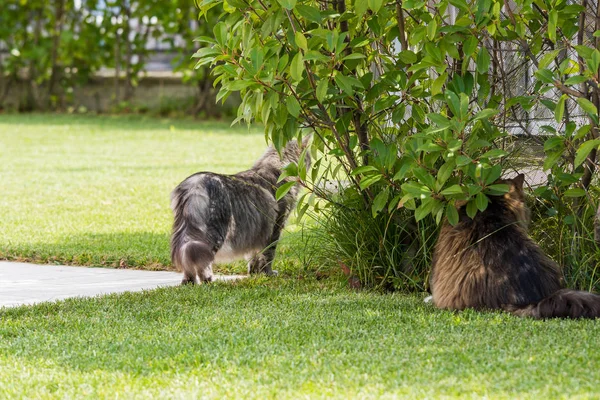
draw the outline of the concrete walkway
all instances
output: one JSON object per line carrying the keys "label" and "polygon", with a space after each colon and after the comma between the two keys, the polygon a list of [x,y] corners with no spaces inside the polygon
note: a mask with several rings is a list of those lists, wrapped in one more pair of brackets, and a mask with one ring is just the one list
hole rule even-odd
{"label": "concrete walkway", "polygon": [[[77,267],[67,266],[43,265],[0,261],[0,308],[28,304],[33,304],[48,301],[53,301],[73,297],[90,297],[104,294],[137,291],[165,286],[174,286],[180,284],[183,275],[176,272]],[[215,275],[215,279],[226,280],[238,279],[243,276],[223,276]]]}

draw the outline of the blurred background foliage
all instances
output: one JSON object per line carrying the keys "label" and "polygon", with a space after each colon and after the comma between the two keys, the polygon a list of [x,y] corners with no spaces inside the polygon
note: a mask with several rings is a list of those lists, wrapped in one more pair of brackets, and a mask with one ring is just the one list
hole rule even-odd
{"label": "blurred background foliage", "polygon": [[208,14],[206,20],[198,21],[198,10],[193,2],[184,0],[59,0],[50,2],[37,0],[0,0],[0,109],[15,109],[19,111],[78,109],[81,105],[76,94],[95,80],[102,86],[97,95],[106,98],[109,106],[97,111],[145,111],[143,106],[135,106],[136,91],[144,78],[152,78],[160,84],[164,80],[186,86],[190,98],[184,103],[166,98],[161,100],[159,112],[177,111],[195,115],[220,115],[222,110],[214,107],[214,94],[207,68],[195,68],[190,56],[198,47],[193,39],[212,30],[210,19],[217,19],[216,10]]}

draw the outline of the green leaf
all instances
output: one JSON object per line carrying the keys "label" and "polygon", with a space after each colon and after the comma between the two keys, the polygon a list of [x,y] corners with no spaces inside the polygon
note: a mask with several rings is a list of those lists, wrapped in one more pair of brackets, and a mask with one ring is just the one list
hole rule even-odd
{"label": "green leaf", "polygon": [[490,195],[493,195],[498,196],[509,192],[510,188],[508,184],[494,184],[487,187],[485,192]]}
{"label": "green leaf", "polygon": [[255,47],[250,51],[250,55],[252,63],[254,70],[258,72],[262,67],[263,65],[263,59],[264,55],[263,53],[263,49],[256,47]]}
{"label": "green leaf", "polygon": [[400,159],[400,165],[392,180],[396,181],[404,178],[406,174],[411,168],[413,164],[413,160],[407,157],[405,157]]}
{"label": "green leaf", "polygon": [[565,103],[568,95],[564,94],[559,98],[556,107],[554,111],[554,114],[556,122],[561,122],[563,118],[565,107]]}
{"label": "green leaf", "polygon": [[420,206],[415,210],[415,220],[418,221],[422,220],[424,218],[431,213],[435,204],[435,200],[432,198],[427,198],[422,201],[422,202]]}
{"label": "green leaf", "polygon": [[475,199],[476,206],[479,211],[483,211],[487,208],[488,204],[488,199],[486,195],[481,192],[479,193],[478,193]]}
{"label": "green leaf", "polygon": [[598,50],[594,49],[591,54],[591,58],[586,60],[589,65],[591,71],[596,72],[600,66],[600,53]]}
{"label": "green leaf", "polygon": [[290,181],[292,182],[287,182],[280,186],[276,191],[275,197],[277,201],[278,201],[284,197],[291,189],[297,183],[294,181]]}
{"label": "green leaf", "polygon": [[577,102],[582,109],[587,113],[593,116],[597,116],[598,115],[598,111],[596,107],[592,102],[587,99],[583,98],[577,98]]}
{"label": "green leaf", "polygon": [[562,152],[554,152],[556,153],[548,154],[547,156],[545,160],[544,159],[543,169],[546,170],[550,170],[562,156]]}
{"label": "green leaf", "polygon": [[363,174],[366,172],[378,171],[378,169],[376,167],[369,165],[365,166],[360,166],[356,168],[352,171],[351,176],[355,176],[359,174]]}
{"label": "green leaf", "polygon": [[467,187],[469,196],[473,196],[482,191],[482,187],[480,185],[468,184]]}
{"label": "green leaf", "polygon": [[468,202],[466,208],[466,212],[469,217],[469,218],[473,219],[476,214],[478,209],[477,208],[476,202],[473,200],[472,200]]}
{"label": "green leaf", "polygon": [[401,186],[402,190],[406,193],[411,195],[413,197],[417,197],[422,198],[431,196],[431,191],[425,186],[421,185],[416,182],[407,182]]}
{"label": "green leaf", "polygon": [[366,0],[355,0],[355,12],[359,17],[363,16],[368,8],[368,1]]}
{"label": "green leaf", "polygon": [[292,78],[296,81],[300,81],[302,79],[302,75],[304,70],[304,63],[303,56],[299,51],[294,57],[292,60],[290,67],[290,74]]}
{"label": "green leaf", "polygon": [[486,48],[485,47],[481,47],[478,54],[476,64],[477,62],[477,69],[478,73],[483,74],[488,72],[489,70],[490,60],[490,56]]}
{"label": "green leaf", "polygon": [[434,96],[440,93],[443,87],[443,86],[446,82],[448,76],[447,72],[444,72],[444,73],[437,77],[433,82],[431,86],[431,95]]}
{"label": "green leaf", "polygon": [[241,9],[245,9],[243,8],[247,7],[247,3],[244,2],[239,0],[227,0],[226,3],[228,3],[233,9],[229,11],[226,10],[227,12],[232,13],[236,8]]}
{"label": "green leaf", "polygon": [[224,22],[220,21],[215,25],[213,29],[213,33],[217,42],[220,46],[224,47],[226,46],[227,38],[227,34],[229,30],[227,26]]}
{"label": "green leaf", "polygon": [[296,31],[295,36],[296,45],[301,49],[305,51],[305,52],[308,51],[307,40],[303,33],[299,31]]}
{"label": "green leaf", "polygon": [[301,108],[301,106],[297,99],[292,95],[288,95],[286,99],[286,105],[288,112],[296,118],[298,118],[300,114]]}
{"label": "green leaf", "polygon": [[369,8],[370,9],[375,13],[377,13],[381,7],[383,3],[383,0],[367,0],[367,1]]}
{"label": "green leaf", "polygon": [[375,216],[384,208],[387,203],[388,197],[389,197],[389,193],[387,189],[382,191],[377,195],[373,201],[372,208],[372,213],[373,217],[377,217]]}
{"label": "green leaf", "polygon": [[574,135],[573,140],[579,140],[584,138],[588,134],[591,129],[592,128],[590,124],[588,124],[581,126],[576,132],[575,137]]}
{"label": "green leaf", "polygon": [[578,76],[573,76],[565,80],[564,84],[568,86],[577,85],[575,84],[580,84],[587,81],[587,78],[581,75],[576,75]]}
{"label": "green leaf", "polygon": [[464,0],[449,0],[448,2],[452,5],[467,13],[470,12],[470,8],[466,1]]}
{"label": "green leaf", "polygon": [[436,125],[445,128],[450,127],[450,121],[444,116],[440,114],[436,113],[430,113],[426,116]]}
{"label": "green leaf", "polygon": [[277,183],[278,183],[290,176],[297,176],[298,174],[298,166],[297,164],[292,162],[288,164],[282,168],[282,172],[279,177],[277,181]]}
{"label": "green leaf", "polygon": [[493,183],[499,178],[500,178],[502,171],[502,167],[500,164],[496,164],[485,172],[488,174],[485,180],[485,184],[488,185]]}
{"label": "green leaf", "polygon": [[227,90],[232,91],[238,91],[244,89],[248,87],[254,83],[253,81],[245,80],[235,80],[226,85]]}
{"label": "green leaf", "polygon": [[446,216],[448,220],[449,223],[454,226],[458,223],[459,219],[459,215],[457,210],[452,204],[448,203],[446,206]]}
{"label": "green leaf", "polygon": [[579,56],[585,59],[587,59],[591,58],[593,52],[593,48],[586,46],[588,45],[576,45],[578,46],[574,46]]}
{"label": "green leaf", "polygon": [[388,212],[392,213],[393,209],[397,208],[399,203],[402,196],[402,194],[397,194],[388,204]]}
{"label": "green leaf", "polygon": [[465,56],[471,56],[475,51],[479,43],[478,39],[474,36],[470,36],[464,41],[463,46],[463,51]]}
{"label": "green leaf", "polygon": [[428,23],[426,28],[427,32],[427,36],[430,41],[432,41],[435,37],[435,35],[437,31],[437,22],[435,18]]}
{"label": "green leaf", "polygon": [[372,175],[364,178],[361,180],[359,185],[360,189],[364,190],[377,182],[382,179],[382,175],[378,174],[374,175]]}
{"label": "green leaf", "polygon": [[472,159],[469,157],[465,155],[461,155],[457,157],[457,166],[463,166],[472,163]]}
{"label": "green leaf", "polygon": [[406,64],[411,64],[415,63],[418,59],[416,54],[413,52],[409,50],[403,50],[398,54],[399,60]]}
{"label": "green leaf", "polygon": [[350,77],[345,76],[341,74],[336,74],[338,75],[335,75],[334,79],[336,83],[346,94],[350,96],[354,94],[354,91],[352,87],[353,85],[356,86],[356,82]]}
{"label": "green leaf", "polygon": [[350,60],[363,59],[367,57],[363,54],[359,53],[353,53],[346,56],[341,60],[344,61]]}
{"label": "green leaf", "polygon": [[508,154],[506,151],[499,149],[492,149],[481,155],[481,158],[486,158],[490,159],[503,157],[507,155]]}
{"label": "green leaf", "polygon": [[457,184],[455,184],[442,191],[440,194],[444,196],[460,195],[464,194],[463,190],[461,186]]}
{"label": "green leaf", "polygon": [[548,151],[554,149],[554,148],[559,146],[563,147],[564,145],[565,138],[561,136],[553,136],[555,137],[551,137],[544,142],[544,151]]}
{"label": "green leaf", "polygon": [[457,116],[460,114],[460,101],[458,96],[453,92],[449,90],[446,90],[445,95],[446,102],[448,105],[452,113]]}
{"label": "green leaf", "polygon": [[317,23],[320,23],[322,20],[321,12],[316,8],[311,6],[305,5],[296,5],[295,9],[301,16],[309,21]]}
{"label": "green leaf", "polygon": [[326,63],[330,61],[330,58],[324,55],[317,51],[311,50],[308,51],[304,53],[304,60],[311,61],[315,61],[324,62]]}
{"label": "green leaf", "polygon": [[286,53],[279,59],[277,66],[277,71],[282,72],[288,65],[289,59],[289,55],[290,54]]}
{"label": "green leaf", "polygon": [[556,42],[556,31],[558,19],[558,14],[557,10],[553,7],[548,14],[548,37],[552,42]]}
{"label": "green leaf", "polygon": [[437,183],[442,186],[443,186],[450,177],[452,175],[455,165],[456,165],[454,159],[450,159],[450,160],[443,164],[439,169],[437,175]]}
{"label": "green leaf", "polygon": [[535,73],[534,75],[538,78],[538,80],[544,83],[553,83],[555,79],[553,75],[553,72],[547,69],[538,69]]}
{"label": "green leaf", "polygon": [[585,142],[580,145],[578,150],[577,150],[574,162],[574,166],[576,167],[582,164],[585,160],[591,151],[599,146],[600,146],[600,139],[592,139],[594,140],[589,140]]}
{"label": "green leaf", "polygon": [[424,168],[420,167],[413,169],[413,173],[420,183],[424,184],[426,186],[430,189],[434,189],[435,185],[435,178]]}
{"label": "green leaf", "polygon": [[288,10],[292,10],[295,6],[296,4],[296,0],[278,0],[279,4],[284,8]]}
{"label": "green leaf", "polygon": [[213,56],[223,54],[220,50],[209,47],[205,47],[207,48],[202,48],[195,52],[192,58],[201,58]]}
{"label": "green leaf", "polygon": [[329,84],[328,80],[324,79],[321,79],[317,85],[316,90],[316,94],[318,101],[322,103],[326,96]]}
{"label": "green leaf", "polygon": [[468,114],[469,100],[468,96],[464,93],[460,93],[459,100],[460,98],[460,111],[459,116],[462,121],[466,120]]}
{"label": "green leaf", "polygon": [[473,117],[473,121],[479,120],[482,119],[489,119],[490,117],[495,115],[499,113],[499,111],[500,110],[487,108],[480,111]]}
{"label": "green leaf", "polygon": [[568,190],[564,192],[563,196],[566,197],[582,197],[586,195],[586,191],[584,189],[580,188],[571,188],[573,189],[568,189]]}
{"label": "green leaf", "polygon": [[543,69],[547,67],[558,55],[561,50],[556,50],[548,52],[541,57],[538,63],[538,69]]}

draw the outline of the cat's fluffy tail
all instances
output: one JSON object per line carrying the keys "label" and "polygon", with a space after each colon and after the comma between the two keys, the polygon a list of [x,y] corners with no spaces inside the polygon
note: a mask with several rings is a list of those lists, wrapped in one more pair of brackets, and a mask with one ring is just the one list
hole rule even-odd
{"label": "cat's fluffy tail", "polygon": [[545,298],[538,303],[525,306],[517,306],[509,305],[503,306],[504,310],[521,317],[530,317],[538,319],[555,318],[600,318],[600,296],[589,292],[579,291],[568,289],[562,289]]}

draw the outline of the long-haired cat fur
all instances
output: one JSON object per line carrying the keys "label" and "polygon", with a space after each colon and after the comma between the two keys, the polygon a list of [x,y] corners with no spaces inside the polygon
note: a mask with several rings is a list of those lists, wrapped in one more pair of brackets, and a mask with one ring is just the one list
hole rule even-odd
{"label": "long-haired cat fur", "polygon": [[[302,144],[292,141],[282,150],[281,157],[273,147],[268,148],[261,158],[248,170],[232,175],[225,175],[208,172],[199,172],[187,178],[176,187],[171,195],[171,205],[174,215],[174,221],[171,242],[171,256],[173,264],[184,273],[182,283],[196,283],[196,276],[202,282],[211,281],[213,277],[212,264],[216,262],[227,262],[242,258],[249,260],[248,273],[278,274],[272,268],[272,263],[281,231],[294,205],[299,188],[295,185],[280,201],[275,200],[276,189],[291,179],[287,178],[278,183],[283,167],[290,162],[297,162],[309,139],[305,139]],[[305,161],[308,167],[311,158],[307,155]]]}
{"label": "long-haired cat fur", "polygon": [[524,174],[512,179],[500,180],[496,183],[509,185],[509,192],[500,196],[489,196],[490,201],[487,209],[479,213],[472,219],[467,216],[464,206],[459,209],[459,222],[455,227],[444,221],[434,252],[430,284],[434,306],[445,309],[461,310],[466,308],[483,309],[503,309],[516,315],[537,318],[600,318],[600,296],[592,293],[572,290],[564,288],[560,269],[527,234],[529,212],[525,204],[523,188]]}

